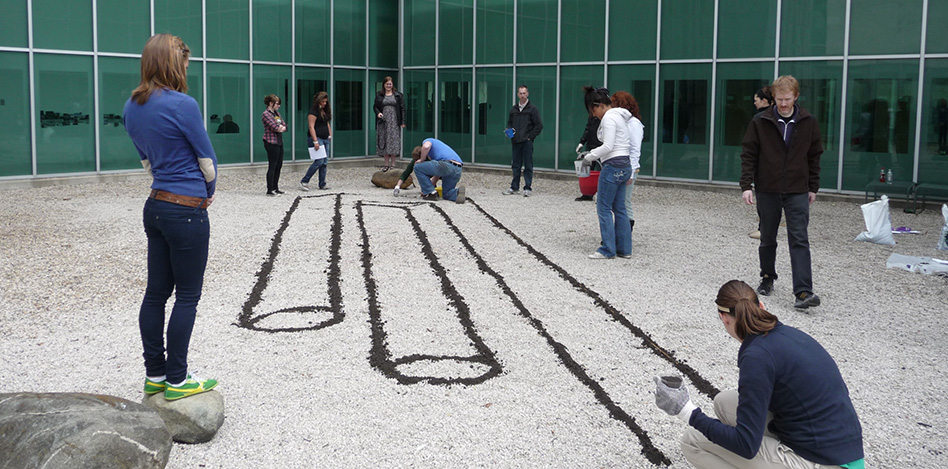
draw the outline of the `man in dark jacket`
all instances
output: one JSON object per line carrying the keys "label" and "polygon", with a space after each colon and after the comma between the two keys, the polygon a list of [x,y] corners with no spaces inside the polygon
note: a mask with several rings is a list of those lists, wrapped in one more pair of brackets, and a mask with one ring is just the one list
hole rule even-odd
{"label": "man in dark jacket", "polygon": [[533,162],[533,141],[541,133],[543,126],[538,109],[528,100],[529,92],[525,85],[519,85],[517,94],[520,101],[511,108],[506,128],[515,130],[512,139],[512,165],[513,177],[510,187],[502,193],[506,195],[519,194],[521,167],[523,168],[524,188],[523,196],[528,197],[532,194]]}
{"label": "man in dark jacket", "polygon": [[771,295],[777,275],[775,269],[777,234],[782,210],[786,217],[795,307],[801,309],[820,305],[820,299],[812,290],[811,260],[808,237],[809,207],[815,200],[820,184],[820,157],[823,151],[819,126],[815,117],[796,104],[799,93],[799,83],[791,76],[781,76],[771,85],[776,104],[771,110],[757,115],[749,125],[742,143],[742,174],[740,180],[743,201],[747,204],[754,204],[753,188],[756,192],[761,234],[759,252],[761,282],[756,291],[762,295]]}

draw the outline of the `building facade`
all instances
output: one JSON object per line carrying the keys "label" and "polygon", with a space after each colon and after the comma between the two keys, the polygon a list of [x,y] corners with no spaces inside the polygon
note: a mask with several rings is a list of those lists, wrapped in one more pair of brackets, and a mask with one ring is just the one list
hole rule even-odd
{"label": "building facade", "polygon": [[793,74],[802,84],[800,103],[820,120],[824,143],[821,187],[826,191],[859,192],[885,168],[899,181],[948,183],[945,135],[948,119],[948,3],[931,0],[415,0],[16,0],[1,0],[5,26],[0,33],[0,180],[139,170],[138,157],[121,124],[122,106],[138,83],[139,53],[150,34],[167,32],[182,37],[192,51],[188,91],[203,107],[206,125],[222,165],[266,163],[260,121],[264,96],[273,92],[284,100],[282,112],[291,125],[286,160],[305,159],[305,116],[316,91],[329,91],[334,113],[334,157],[361,157],[375,153],[374,95],[387,75],[406,96],[407,114],[403,155],[424,138],[435,135],[455,147],[464,160],[484,165],[508,166],[511,146],[502,132],[519,84],[526,84],[546,126],[535,146],[536,167],[572,172],[575,149],[587,119],[582,102],[583,84],[629,91],[638,99],[646,127],[641,177],[736,185],[740,170],[740,140],[753,113],[753,92],[782,74]]}

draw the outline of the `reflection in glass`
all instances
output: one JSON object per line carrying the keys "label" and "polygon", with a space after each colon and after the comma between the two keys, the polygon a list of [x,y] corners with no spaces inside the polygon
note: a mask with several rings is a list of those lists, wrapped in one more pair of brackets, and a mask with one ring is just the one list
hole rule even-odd
{"label": "reflection in glass", "polygon": [[140,158],[131,140],[125,131],[122,118],[125,103],[131,95],[132,90],[138,86],[140,79],[140,63],[139,59],[125,58],[99,57],[100,83],[99,89],[100,105],[100,166],[101,170],[141,169]]}
{"label": "reflection in glass", "polygon": [[31,138],[29,102],[29,88],[28,57],[27,53],[0,52],[0,109],[0,149],[0,176],[27,175],[32,173]]}
{"label": "reflection in glass", "polygon": [[485,164],[509,164],[511,156],[510,142],[502,133],[506,125],[510,99],[510,91],[513,87],[511,68],[481,68],[476,71],[476,78],[477,126],[475,142],[476,149],[474,157],[475,162]]}
{"label": "reflection in glass", "polygon": [[93,109],[93,64],[92,57],[37,54],[35,58],[36,96],[36,107],[37,113],[36,134],[37,172],[43,174],[95,171],[94,127],[90,119]]}
{"label": "reflection in glass", "polygon": [[334,121],[336,124],[336,130],[343,131],[359,131],[363,130],[363,83],[358,81],[336,81],[336,105]]}
{"label": "reflection in glass", "polygon": [[470,161],[471,149],[471,119],[472,113],[471,98],[471,72],[467,71],[454,71],[442,73],[441,94],[440,127],[439,138],[456,150],[463,160]]}
{"label": "reflection in glass", "polygon": [[513,10],[514,2],[506,0],[478,0],[476,16],[476,39],[477,43],[476,54],[476,62],[480,64],[501,63],[510,63],[513,59]]}
{"label": "reflection in glass", "polygon": [[662,128],[662,143],[670,143],[703,145],[707,143],[707,114],[708,82],[704,80],[665,80],[663,101],[664,105]]}
{"label": "reflection in glass", "polygon": [[926,77],[922,105],[922,124],[918,168],[918,183],[948,184],[948,60],[941,59],[926,61]]}
{"label": "reflection in glass", "polygon": [[[209,136],[220,164],[251,162],[249,138],[246,133],[216,133],[215,131],[223,121],[223,115],[231,115],[234,122],[242,129],[249,129],[250,120],[249,85],[249,66],[244,64],[208,63],[207,68],[208,124]],[[257,159],[265,162],[265,157]],[[257,120],[260,116],[254,116]],[[261,125],[258,119],[258,127]]]}

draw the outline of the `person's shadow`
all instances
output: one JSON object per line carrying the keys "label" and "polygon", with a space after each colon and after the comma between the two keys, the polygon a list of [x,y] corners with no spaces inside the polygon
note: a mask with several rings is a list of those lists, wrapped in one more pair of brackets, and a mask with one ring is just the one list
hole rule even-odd
{"label": "person's shadow", "polygon": [[225,133],[239,133],[239,126],[233,121],[233,117],[229,114],[225,114],[223,117],[223,122],[219,126],[216,133],[220,134]]}

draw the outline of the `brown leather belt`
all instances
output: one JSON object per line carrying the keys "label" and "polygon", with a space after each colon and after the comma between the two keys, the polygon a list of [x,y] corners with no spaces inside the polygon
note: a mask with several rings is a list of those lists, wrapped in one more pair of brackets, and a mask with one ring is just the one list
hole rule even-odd
{"label": "brown leather belt", "polygon": [[164,191],[152,189],[149,198],[180,205],[196,208],[206,209],[209,205],[209,201],[205,198],[180,195]]}

